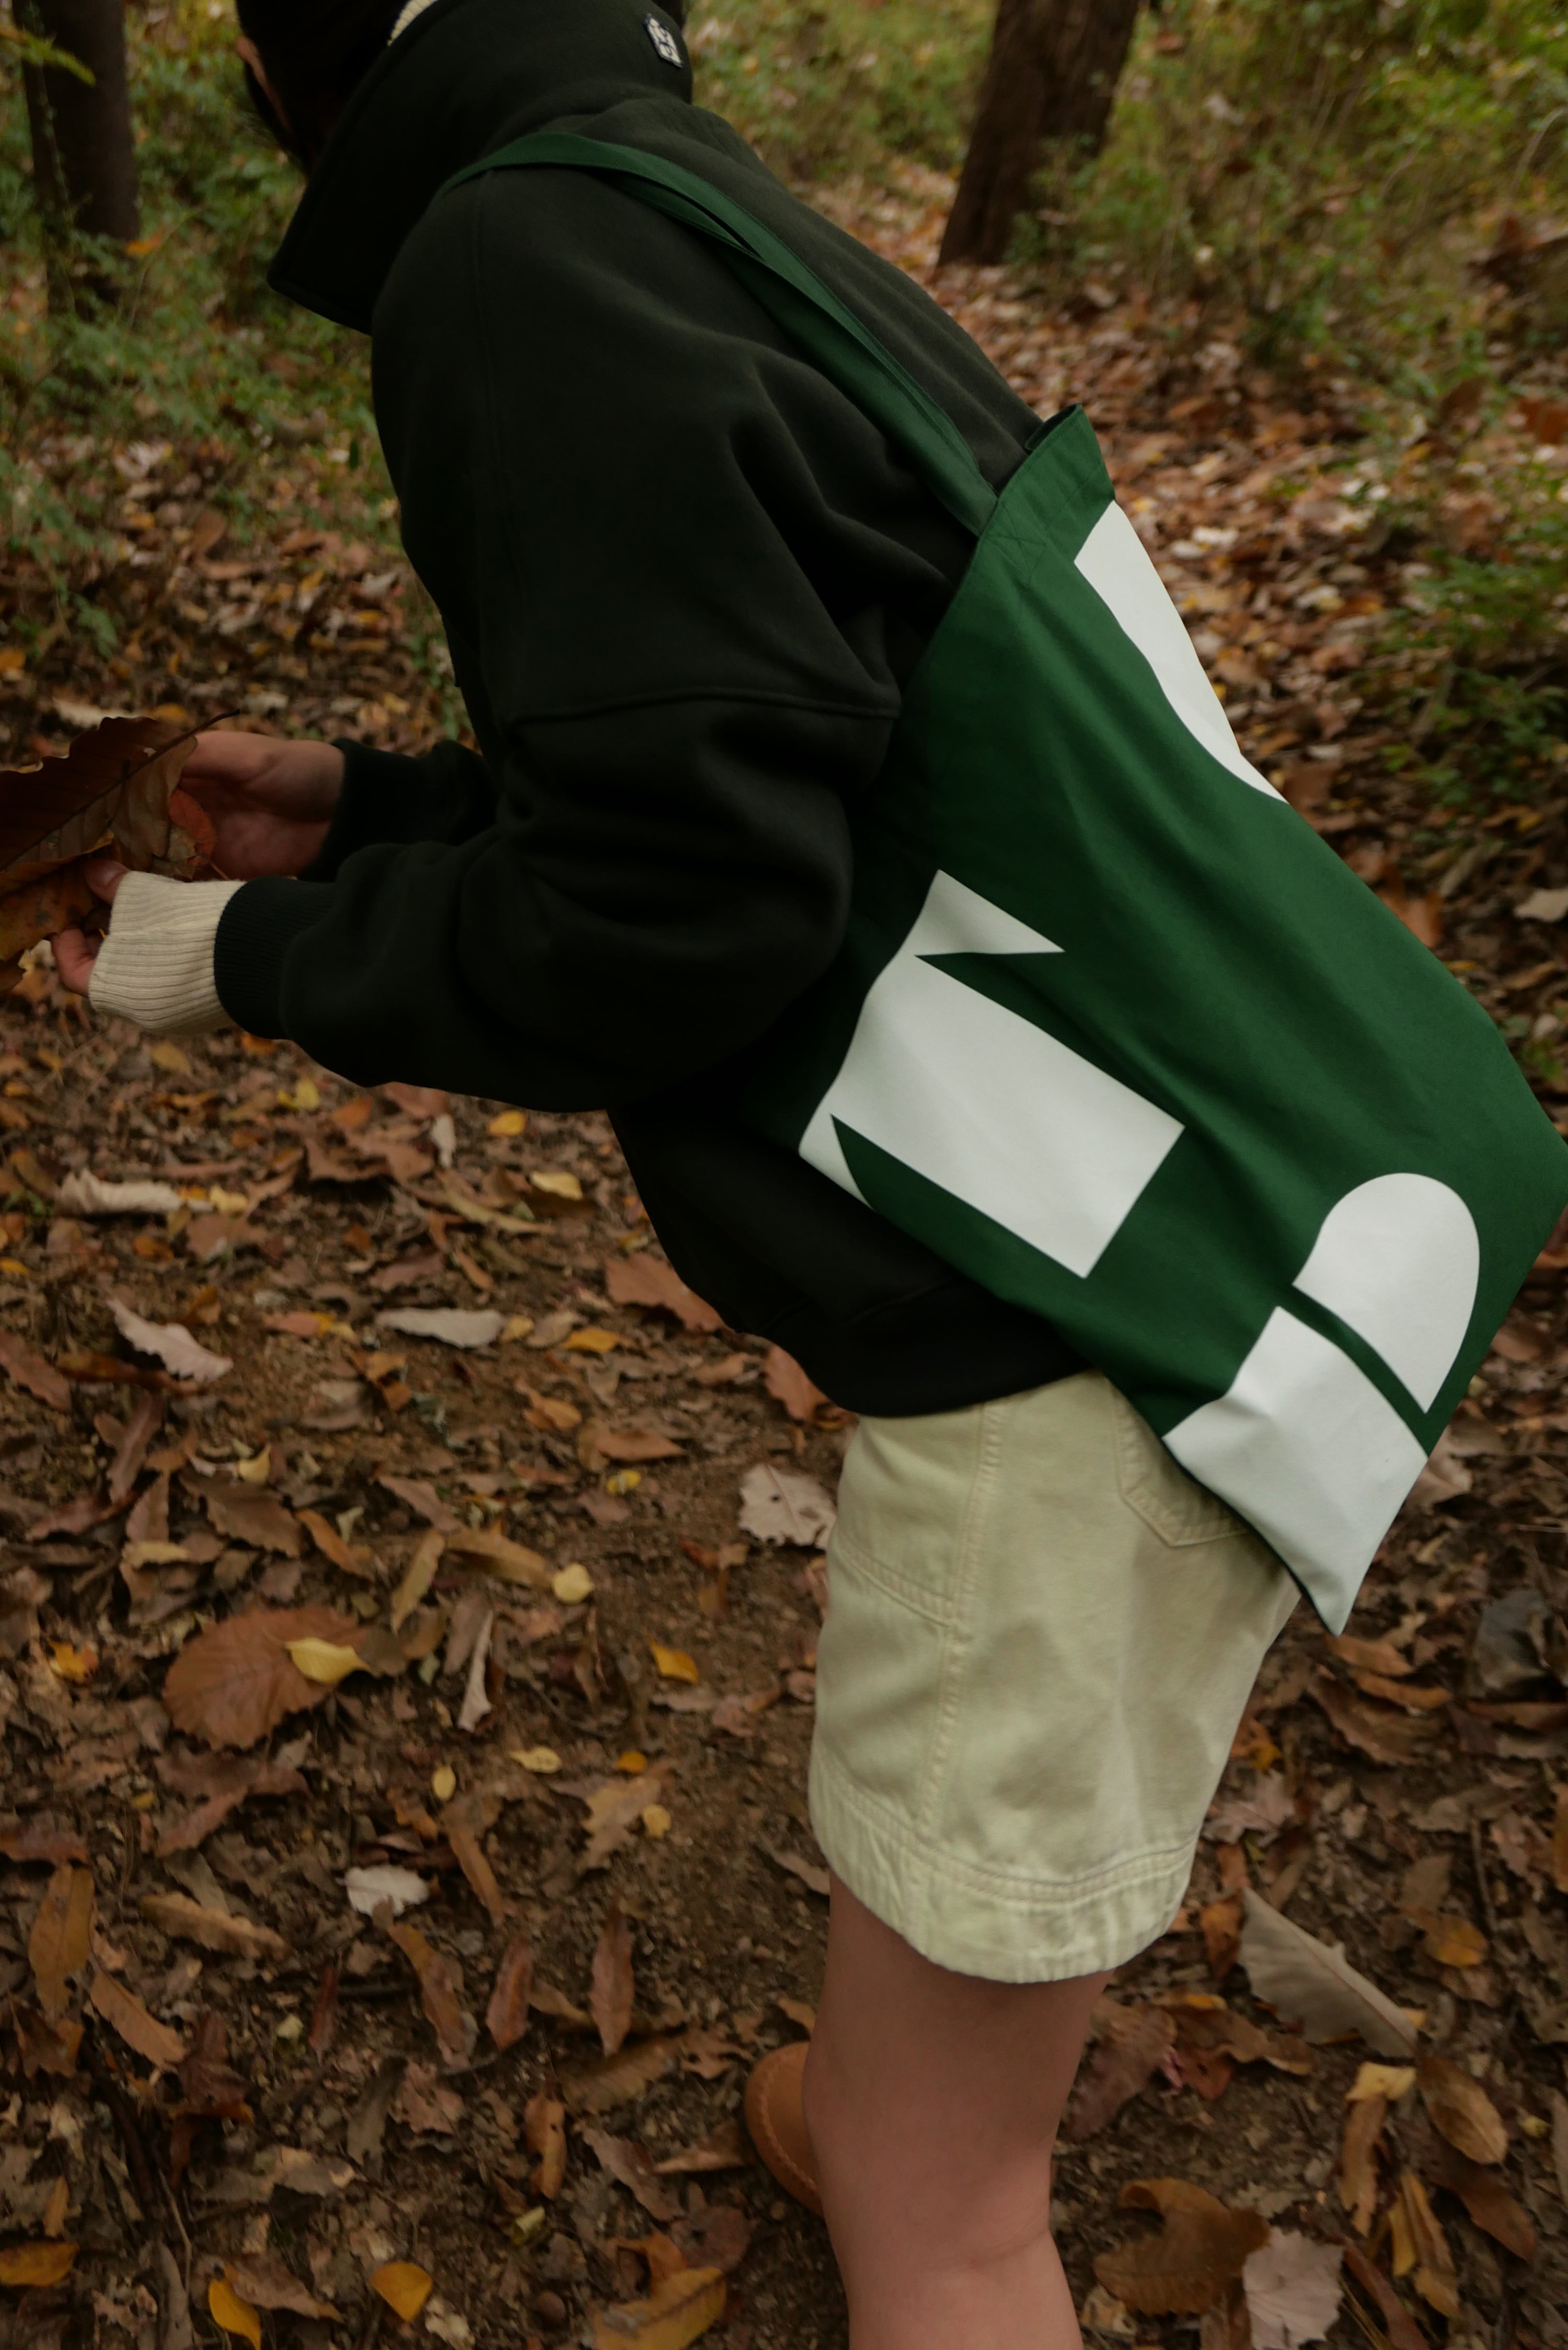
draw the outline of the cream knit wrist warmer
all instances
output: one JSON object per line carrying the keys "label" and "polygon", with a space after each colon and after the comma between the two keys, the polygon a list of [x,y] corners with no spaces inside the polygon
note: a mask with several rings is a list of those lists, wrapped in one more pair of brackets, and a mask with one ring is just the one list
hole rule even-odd
{"label": "cream knit wrist warmer", "polygon": [[109,930],[94,964],[88,994],[96,1011],[125,1018],[155,1034],[195,1036],[230,1024],[214,983],[214,943],[221,916],[243,882],[189,882],[133,871],[124,878],[114,899]]}

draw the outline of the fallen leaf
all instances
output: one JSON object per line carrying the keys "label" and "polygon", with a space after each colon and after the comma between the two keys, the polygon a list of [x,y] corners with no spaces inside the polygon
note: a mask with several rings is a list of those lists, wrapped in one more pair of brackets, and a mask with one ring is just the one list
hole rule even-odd
{"label": "fallen leaf", "polygon": [[579,1563],[572,1563],[550,1577],[549,1587],[553,1596],[566,1607],[582,1604],[592,1595],[594,1586],[586,1567]]}
{"label": "fallen leaf", "polygon": [[1410,1762],[1429,1752],[1435,1733],[1433,1723],[1423,1718],[1392,1713],[1354,1697],[1332,1674],[1324,1671],[1315,1677],[1309,1690],[1343,1740],[1382,1763],[1396,1765]]}
{"label": "fallen leaf", "polygon": [[611,1904],[594,1954],[589,2005],[606,2056],[613,2056],[627,2038],[634,2006],[633,1949],[631,1929],[618,1900]]}
{"label": "fallen leaf", "polygon": [[1568,1893],[1568,1783],[1558,1786],[1556,1791],[1552,1843],[1552,1877],[1554,1887],[1560,1892]]}
{"label": "fallen leaf", "polygon": [[508,1757],[531,1773],[549,1775],[558,1773],[563,1768],[561,1756],[554,1750],[545,1745],[534,1748],[512,1751]]}
{"label": "fallen leaf", "polygon": [[112,1315],[123,1337],[136,1351],[151,1356],[174,1376],[207,1384],[224,1377],[233,1367],[232,1359],[216,1355],[200,1344],[182,1323],[156,1324],[145,1318],[113,1295],[109,1301]]}
{"label": "fallen leaf", "polygon": [[579,1439],[579,1457],[587,1446],[606,1461],[626,1463],[645,1462],[680,1458],[683,1454],[683,1445],[656,1430],[641,1429],[613,1430],[595,1421],[585,1426]]}
{"label": "fallen leaf", "polygon": [[1095,2272],[1103,2285],[1138,2314],[1199,2314],[1217,2302],[1232,2281],[1241,2277],[1248,2256],[1268,2243],[1270,2223],[1254,2210],[1231,2210],[1205,2189],[1178,2178],[1129,2181],[1117,2199],[1122,2209],[1153,2209],[1162,2215],[1159,2235],[1137,2240],[1095,2259]]}
{"label": "fallen leaf", "polygon": [[1360,2248],[1347,2243],[1343,2249],[1345,2264],[1356,2282],[1375,2303],[1382,2319],[1391,2350],[1428,2350],[1427,2335],[1398,2297],[1393,2286]]}
{"label": "fallen leaf", "polygon": [[70,1409],[70,1382],[33,1349],[8,1333],[0,1332],[0,1367],[13,1380],[52,1409],[64,1414]]}
{"label": "fallen leaf", "polygon": [[480,1840],[499,1815],[500,1803],[495,1796],[474,1794],[451,1804],[441,1822],[450,1846],[469,1884],[499,1929],[506,1925],[506,1907],[497,1881]]}
{"label": "fallen leaf", "polygon": [[0,1854],[16,1864],[43,1863],[57,1866],[65,1861],[86,1862],[88,1857],[87,1847],[75,1833],[34,1823],[0,1834]]}
{"label": "fallen leaf", "polygon": [[749,2166],[753,2158],[738,2121],[732,2117],[720,2123],[708,2137],[654,2164],[654,2169],[659,2176],[700,2174]]}
{"label": "fallen leaf", "polygon": [[1104,1996],[1096,2002],[1091,2022],[1096,2043],[1078,2076],[1063,2125],[1063,2137],[1079,2143],[1102,2130],[1127,2101],[1146,2085],[1176,2040],[1176,2025],[1168,2012],[1152,2006],[1127,2007]]}
{"label": "fallen leaf", "polygon": [[780,1402],[790,1419],[805,1425],[813,1422],[820,1407],[829,1402],[829,1399],[818,1388],[796,1360],[775,1344],[769,1347],[763,1365],[763,1382],[768,1393]]}
{"label": "fallen leaf", "polygon": [[408,1959],[418,1979],[425,2014],[435,2032],[444,2057],[452,2064],[465,2063],[469,2054],[468,2034],[450,1964],[416,1927],[393,1922],[387,1927],[388,1934]]}
{"label": "fallen leaf", "polygon": [[287,1955],[287,1945],[276,1932],[244,1918],[206,1907],[184,1894],[145,1896],[141,1902],[142,1914],[171,1937],[186,1939],[214,1952],[250,1958],[280,1959]]}
{"label": "fallen leaf", "polygon": [[526,2103],[524,2118],[525,2144],[539,2159],[531,2181],[536,2192],[551,2200],[558,2194],[565,2174],[566,2153],[565,2127],[566,2105],[542,2089]]}
{"label": "fallen leaf", "polygon": [[1339,1952],[1294,1924],[1249,1887],[1243,1892],[1244,1918],[1240,1954],[1255,1994],[1286,2022],[1302,2024],[1307,2041],[1318,2043],[1356,2032],[1377,2054],[1391,2057],[1407,2056],[1415,2051],[1416,2032],[1407,2016]]}
{"label": "fallen leaf", "polygon": [[1487,2166],[1505,2160],[1508,2148],[1508,2133],[1500,2115],[1482,2085],[1460,2067],[1436,2054],[1421,2057],[1417,2068],[1417,2085],[1431,2120],[1441,2136],[1472,2162]]}
{"label": "fallen leaf", "polygon": [[1387,2099],[1373,2095],[1352,2104],[1346,2123],[1341,2155],[1339,2197],[1358,2233],[1365,2235],[1369,2231],[1376,2211],[1378,2189],[1377,2154],[1388,2109]]}
{"label": "fallen leaf", "polygon": [[256,2310],[289,2312],[308,2318],[329,2322],[338,2319],[338,2313],[331,2303],[318,2300],[275,2252],[262,2251],[243,2254],[238,2260],[224,2262],[224,2278],[237,2296]]}
{"label": "fallen leaf", "polygon": [[403,1335],[431,1339],[463,1351],[481,1349],[493,1344],[504,1329],[507,1316],[496,1311],[456,1308],[408,1308],[385,1309],[377,1317],[379,1326]]}
{"label": "fallen leaf", "polygon": [[213,2277],[208,2288],[208,2307],[213,2319],[225,2334],[239,2336],[252,2343],[255,2350],[262,2350],[262,2327],[258,2312],[243,2300],[224,2276]]}
{"label": "fallen leaf", "polygon": [[75,2244],[57,2241],[0,2249],[0,2284],[14,2288],[49,2289],[61,2283],[73,2268],[78,2249]]}
{"label": "fallen leaf", "polygon": [[1239,1958],[1242,1907],[1240,1894],[1225,1896],[1206,1905],[1199,1913],[1199,1923],[1210,1971],[1216,1982],[1222,1982]]}
{"label": "fallen leaf", "polygon": [[1521,2261],[1533,2261],[1539,2244],[1533,2220],[1492,2168],[1484,2168],[1444,2147],[1433,2183],[1458,2197],[1471,2220]]}
{"label": "fallen leaf", "polygon": [[181,1194],[169,1183],[147,1180],[105,1180],[86,1170],[68,1172],[57,1189],[57,1206],[72,1213],[89,1215],[162,1215],[176,1212],[183,1203]]}
{"label": "fallen leaf", "polygon": [[1568,2101],[1557,2090],[1552,2090],[1550,2096],[1552,2147],[1553,2168],[1560,2197],[1564,2205],[1568,2207]]}
{"label": "fallen leaf", "polygon": [[722,1327],[721,1316],[683,1283],[671,1266],[644,1251],[629,1258],[610,1258],[605,1268],[605,1291],[612,1303],[671,1314],[687,1330],[708,1335]]}
{"label": "fallen leaf", "polygon": [[588,1798],[587,1846],[576,1866],[579,1876],[603,1866],[640,1819],[643,1811],[657,1799],[670,1771],[670,1764],[661,1762],[633,1781],[617,1777],[606,1783]]}
{"label": "fallen leaf", "polygon": [[1347,2103],[1381,2100],[1386,2105],[1396,2104],[1416,2085],[1417,2072],[1415,2065],[1393,2065],[1363,2061],[1351,2088],[1345,2094]]}
{"label": "fallen leaf", "polygon": [[178,2033],[154,2017],[133,1993],[100,1968],[95,1974],[89,1993],[90,2004],[129,2046],[161,2071],[176,2072],[188,2055],[186,2045]]}
{"label": "fallen leaf", "polygon": [[831,1498],[816,1480],[774,1468],[771,1462],[762,1462],[749,1471],[742,1481],[740,1523],[743,1530],[764,1543],[819,1547],[825,1544],[836,1521],[836,1512]]}
{"label": "fallen leaf", "polygon": [[300,1557],[304,1546],[298,1523],[276,1495],[253,1489],[240,1482],[213,1481],[203,1487],[203,1499],[211,1522],[219,1533],[238,1543],[291,1558]]}
{"label": "fallen leaf", "polygon": [[421,2267],[409,2262],[389,2262],[378,2268],[369,2279],[370,2287],[405,2324],[411,2324],[424,2307],[433,2289],[433,2278]]}
{"label": "fallen leaf", "polygon": [[408,1868],[384,1864],[348,1869],[344,1881],[350,1905],[358,1914],[369,1917],[384,1903],[389,1905],[395,1917],[410,1907],[421,1905],[431,1897],[431,1884]]}
{"label": "fallen leaf", "polygon": [[553,1569],[540,1554],[491,1529],[474,1529],[460,1524],[448,1531],[445,1540],[446,1552],[452,1555],[479,1560],[487,1573],[501,1581],[546,1591],[552,1586]]}
{"label": "fallen leaf", "polygon": [[1398,2189],[1388,2214],[1393,2248],[1392,2265],[1396,2280],[1412,2273],[1416,2290],[1428,2304],[1451,2320],[1460,2314],[1456,2272],[1446,2237],[1431,2209],[1425,2187],[1418,2176],[1407,2168],[1401,2175]]}
{"label": "fallen leaf", "polygon": [[173,1752],[158,1757],[157,1773],[163,1785],[179,1794],[202,1798],[197,1809],[169,1823],[159,1835],[158,1852],[161,1858],[195,1848],[243,1803],[253,1796],[277,1797],[306,1794],[308,1786],[301,1773],[287,1763],[265,1757]]}
{"label": "fallen leaf", "polygon": [[289,1610],[252,1609],[205,1628],[186,1643],[166,1676],[161,1700],[176,1728],[215,1747],[252,1747],[293,1712],[319,1705],[331,1693],[328,1685],[308,1681],[287,1653],[289,1641],[315,1638],[335,1645],[349,1645],[359,1629],[356,1622],[323,1607],[309,1607]]}
{"label": "fallen leaf", "polygon": [[682,2206],[673,2192],[660,2185],[648,2152],[629,2139],[616,2137],[589,2126],[581,2134],[607,2173],[627,2189],[653,2220],[666,2222],[680,2215]]}
{"label": "fallen leaf", "polygon": [[384,1471],[379,1473],[376,1482],[438,1532],[448,1534],[456,1531],[460,1523],[457,1513],[442,1501],[432,1485],[427,1482]]}
{"label": "fallen leaf", "polygon": [[1253,2350],[1298,2350],[1301,2345],[1324,2339],[1336,2318],[1343,2294],[1341,2248],[1314,2241],[1303,2234],[1274,2229],[1266,2244],[1248,2256],[1242,2270],[1242,2285],[1250,2315]]}
{"label": "fallen leaf", "polygon": [[681,2050],[679,2038],[657,2034],[627,2046],[563,2083],[562,2094],[568,2109],[576,2116],[597,2116],[640,2097],[647,2089],[675,2068]]}
{"label": "fallen leaf", "polygon": [[65,2016],[69,2002],[69,1981],[88,1962],[96,1912],[94,1884],[90,1871],[61,1864],[52,1875],[29,1933],[28,1953],[43,2015],[53,2023]]}
{"label": "fallen leaf", "polygon": [[350,1675],[365,1669],[356,1648],[310,1637],[285,1643],[289,1657],[298,1670],[310,1681],[335,1687]]}
{"label": "fallen leaf", "polygon": [[592,2350],[684,2350],[718,2322],[724,2313],[727,2289],[722,2272],[715,2268],[686,2269],[663,2280],[643,2302],[616,2305],[596,2316]]}
{"label": "fallen leaf", "polygon": [[525,1926],[517,1930],[498,1968],[486,2014],[487,2028],[497,2049],[505,2050],[519,2041],[525,2033],[533,1974],[532,1943]]}
{"label": "fallen leaf", "polygon": [[649,1641],[649,1648],[659,1677],[696,1685],[701,1681],[701,1671],[695,1661],[688,1653],[663,1646],[656,1641]]}
{"label": "fallen leaf", "polygon": [[759,1840],[759,1847],[777,1866],[794,1877],[811,1891],[824,1898],[829,1898],[831,1889],[829,1874],[826,1869],[784,1849]]}

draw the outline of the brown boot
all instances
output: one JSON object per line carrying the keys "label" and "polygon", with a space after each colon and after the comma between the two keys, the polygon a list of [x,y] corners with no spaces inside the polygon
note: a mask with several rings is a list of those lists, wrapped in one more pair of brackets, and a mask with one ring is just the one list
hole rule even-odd
{"label": "brown boot", "polygon": [[821,2218],[823,2210],[803,2106],[802,2079],[809,2042],[792,2043],[769,2054],[755,2067],[747,2085],[744,2107],[747,2128],[766,2168],[786,2192]]}

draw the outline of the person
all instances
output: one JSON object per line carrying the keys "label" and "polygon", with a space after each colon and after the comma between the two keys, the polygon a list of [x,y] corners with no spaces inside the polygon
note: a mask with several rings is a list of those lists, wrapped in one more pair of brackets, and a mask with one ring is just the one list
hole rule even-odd
{"label": "person", "polygon": [[478,750],[443,743],[421,757],[220,732],[202,735],[184,775],[213,817],[222,883],[99,872],[113,916],[101,949],[75,932],[56,942],[59,971],[99,1009],[174,1035],[235,1021],[367,1086],[399,1077],[557,1111],[607,1107],[667,1254],[732,1327],[774,1339],[860,1422],[845,1463],[820,1655],[811,1814],[833,1877],[826,1979],[808,2055],[768,2059],[747,2095],[754,2134],[779,2177],[824,2210],[846,2290],[854,2350],[1070,2350],[1079,2327],[1050,2226],[1052,2151],[1093,2008],[1109,1974],[1168,1929],[1186,1890],[1197,1836],[1262,1657],[1296,1598],[1279,1559],[1177,1464],[1120,1394],[1043,1316],[1002,1301],[747,1120],[741,1094],[763,1045],[835,962],[848,922],[857,831],[924,653],[966,576],[975,540],[705,236],[587,169],[498,170],[447,183],[520,136],[565,127],[693,172],[784,242],[949,417],[994,489],[1019,468],[1041,425],[969,338],[916,284],[792,196],[729,127],[696,107],[680,14],[632,0],[240,0],[241,49],[260,109],[309,174],[271,278],[280,293],[372,338],[376,412],[410,560],[439,608]]}

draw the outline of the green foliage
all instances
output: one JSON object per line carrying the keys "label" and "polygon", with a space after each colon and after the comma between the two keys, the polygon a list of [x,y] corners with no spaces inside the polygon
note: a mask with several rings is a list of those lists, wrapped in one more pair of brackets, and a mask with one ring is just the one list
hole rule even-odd
{"label": "green foliage", "polygon": [[1546,213],[1568,203],[1568,15],[1552,0],[1171,0],[1145,24],[1119,97],[1108,151],[1096,165],[1060,166],[1042,254],[1073,273],[1108,271],[1138,280],[1156,299],[1199,296],[1247,317],[1252,350],[1268,364],[1293,363],[1312,351],[1428,399],[1484,354],[1498,295],[1475,267],[1509,213]]}
{"label": "green foliage", "polygon": [[[326,504],[349,509],[358,536],[386,526],[379,508],[388,487],[377,459],[348,479],[350,454],[376,451],[365,345],[271,295],[265,269],[297,198],[298,176],[251,116],[233,53],[230,25],[194,6],[151,29],[139,12],[128,12],[145,235],[130,252],[78,252],[78,277],[108,271],[120,282],[123,298],[111,309],[84,299],[73,315],[50,315],[19,74],[0,48],[0,228],[10,250],[9,304],[0,314],[0,540],[67,600],[67,585],[112,546],[127,476],[115,456],[129,444],[164,442],[191,449],[209,498],[241,536],[270,508],[316,488],[279,465],[277,452],[298,451],[305,472],[326,480]],[[111,629],[113,619],[90,598],[78,598],[72,624]],[[271,450],[271,467],[250,462]]]}
{"label": "green foliage", "polygon": [[877,172],[891,152],[938,169],[956,171],[961,160],[973,94],[983,65],[993,8],[988,0],[718,0],[716,7],[693,6],[687,27],[701,102],[726,118],[781,172],[795,178],[824,178],[849,172]]}

